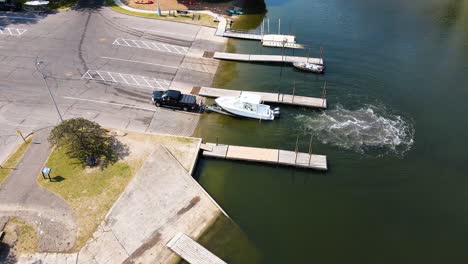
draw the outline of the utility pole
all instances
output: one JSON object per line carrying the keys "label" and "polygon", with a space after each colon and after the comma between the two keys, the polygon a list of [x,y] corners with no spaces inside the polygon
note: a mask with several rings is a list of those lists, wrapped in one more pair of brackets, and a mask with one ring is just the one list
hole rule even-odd
{"label": "utility pole", "polygon": [[46,87],[50,96],[52,100],[59,117],[61,122],[63,122],[63,119],[61,114],[56,103],[56,102],[50,89],[47,82],[46,77],[42,71],[40,67],[40,64],[41,66],[42,62],[37,62],[37,57],[36,60],[36,65],[35,63],[36,68],[41,74]]}

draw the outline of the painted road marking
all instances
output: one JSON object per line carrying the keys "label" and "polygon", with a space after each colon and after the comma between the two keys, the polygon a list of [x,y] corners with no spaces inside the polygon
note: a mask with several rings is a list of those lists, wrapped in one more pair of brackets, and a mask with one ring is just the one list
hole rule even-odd
{"label": "painted road marking", "polygon": [[129,62],[145,64],[158,66],[170,68],[177,69],[178,67],[173,66],[169,66],[161,64],[157,64],[153,63],[139,61],[131,60],[117,58],[107,57],[100,57],[104,59],[116,60]]}
{"label": "painted road marking", "polygon": [[184,55],[188,52],[188,48],[186,47],[169,44],[158,42],[135,40],[119,38],[113,42],[113,45],[116,45],[136,48],[147,49],[159,51],[163,52],[174,53]]}
{"label": "painted road marking", "polygon": [[115,103],[102,101],[87,99],[78,98],[70,97],[64,97],[62,98],[68,99],[82,101],[92,102],[96,103],[113,105],[125,107],[131,108],[148,111],[155,112],[156,112],[156,109],[152,108],[148,108],[140,107],[132,105],[127,104]]}
{"label": "painted road marking", "polygon": [[[85,79],[99,81],[124,84],[134,86],[163,90],[167,90],[169,88],[170,82],[169,80],[159,79],[148,77],[135,75],[120,73],[110,72],[106,71],[88,70],[82,77],[82,79]],[[130,79],[133,82],[129,82]]]}
{"label": "painted road marking", "polygon": [[8,28],[0,28],[0,34],[5,35],[9,35],[20,36],[28,30],[26,29],[11,28],[7,27]]}
{"label": "painted road marking", "polygon": [[133,29],[147,32],[152,32],[168,34],[183,36],[188,37],[194,38],[194,35],[192,34],[185,34],[169,32],[165,31],[161,31],[148,29],[137,28],[133,28]]}

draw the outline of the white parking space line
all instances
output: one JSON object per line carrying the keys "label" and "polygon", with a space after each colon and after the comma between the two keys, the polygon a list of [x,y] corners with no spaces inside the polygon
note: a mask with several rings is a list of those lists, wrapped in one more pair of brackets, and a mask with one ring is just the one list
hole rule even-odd
{"label": "white parking space line", "polygon": [[104,59],[116,60],[128,62],[144,64],[152,65],[157,66],[171,68],[176,69],[179,67],[165,65],[161,64],[152,63],[139,61],[123,59],[118,58],[106,57],[100,57]]}
{"label": "white parking space line", "polygon": [[11,28],[7,27],[8,28],[0,28],[0,35],[9,35],[20,36],[26,32],[28,30],[26,29]]}
{"label": "white parking space line", "polygon": [[175,35],[183,36],[188,37],[194,38],[196,34],[186,34],[176,33],[164,31],[153,30],[149,29],[135,28],[134,29],[142,31],[150,32],[161,33]]}
{"label": "white parking space line", "polygon": [[[158,79],[154,78],[128,74],[111,72],[106,71],[88,70],[82,77],[82,79],[94,80],[104,82],[118,83],[133,86],[156,89],[161,90],[166,90],[169,88],[170,80]],[[133,79],[134,83],[128,81],[129,79]]]}
{"label": "white parking space line", "polygon": [[145,41],[139,40],[135,40],[119,38],[113,42],[113,45],[116,45],[136,48],[147,49],[159,51],[184,55],[188,52],[188,48],[186,47],[158,42]]}
{"label": "white parking space line", "polygon": [[78,98],[70,97],[64,97],[62,98],[73,100],[84,101],[97,103],[104,104],[114,105],[119,106],[132,108],[142,110],[154,112],[156,112],[156,109],[140,107],[132,105],[117,103],[108,102],[95,100]]}

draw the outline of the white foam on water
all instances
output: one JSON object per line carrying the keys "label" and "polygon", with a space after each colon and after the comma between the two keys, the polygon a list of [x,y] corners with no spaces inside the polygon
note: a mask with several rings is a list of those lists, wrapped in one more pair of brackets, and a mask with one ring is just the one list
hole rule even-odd
{"label": "white foam on water", "polygon": [[312,132],[314,136],[324,144],[329,144],[363,153],[367,153],[377,151],[382,155],[382,149],[385,154],[390,153],[401,155],[405,154],[410,149],[414,142],[414,129],[411,123],[405,120],[400,116],[387,113],[386,109],[370,105],[365,107],[355,110],[349,110],[339,106],[332,110],[328,110],[317,116],[312,117],[303,115],[296,116],[296,118],[307,132]]}

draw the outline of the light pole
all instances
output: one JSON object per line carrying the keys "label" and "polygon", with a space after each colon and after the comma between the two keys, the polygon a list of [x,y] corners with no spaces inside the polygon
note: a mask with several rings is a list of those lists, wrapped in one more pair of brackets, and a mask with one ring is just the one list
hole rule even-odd
{"label": "light pole", "polygon": [[42,62],[37,62],[37,58],[36,61],[36,65],[35,63],[36,68],[41,74],[46,87],[50,96],[52,100],[59,117],[61,122],[63,122],[63,119],[61,114],[59,110],[55,100],[51,91],[46,80],[46,77],[42,71],[40,67],[40,64],[41,66]]}

